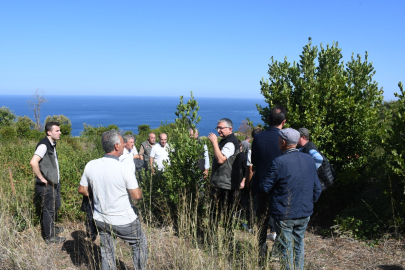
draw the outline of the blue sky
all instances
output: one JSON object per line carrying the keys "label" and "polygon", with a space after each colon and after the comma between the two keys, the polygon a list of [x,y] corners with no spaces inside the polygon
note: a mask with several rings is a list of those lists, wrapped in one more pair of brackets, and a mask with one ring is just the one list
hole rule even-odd
{"label": "blue sky", "polygon": [[191,90],[196,97],[222,97],[261,98],[259,81],[262,77],[266,78],[271,56],[282,61],[286,55],[289,61],[298,60],[303,47],[311,36],[314,45],[329,44],[338,41],[346,63],[350,59],[352,52],[363,55],[367,51],[377,73],[374,78],[383,89],[386,100],[394,99],[393,93],[398,91],[398,81],[405,82],[404,25],[403,15],[405,1],[207,1],[23,1],[0,0],[0,94],[30,95],[38,88],[44,91],[46,95],[83,95],[188,96]]}

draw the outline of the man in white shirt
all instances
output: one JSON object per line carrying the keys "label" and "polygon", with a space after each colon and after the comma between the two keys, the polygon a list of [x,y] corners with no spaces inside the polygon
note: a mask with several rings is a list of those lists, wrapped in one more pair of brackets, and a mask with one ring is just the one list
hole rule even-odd
{"label": "man in white shirt", "polygon": [[88,187],[91,186],[94,198],[94,212],[93,217],[99,232],[101,243],[101,269],[116,269],[115,252],[114,248],[115,244],[114,238],[117,236],[129,243],[133,250],[133,260],[135,269],[146,269],[147,257],[147,244],[145,235],[142,230],[140,222],[131,205],[130,199],[137,200],[141,199],[142,193],[131,167],[124,163],[119,162],[119,157],[123,154],[124,146],[123,138],[119,135],[118,131],[111,130],[102,134],[102,146],[106,154],[102,158],[90,161],[86,166],[80,182],[79,193],[88,197]]}
{"label": "man in white shirt", "polygon": [[132,134],[128,134],[123,136],[124,146],[123,154],[119,157],[119,160],[128,164],[132,169],[135,174],[135,169],[136,169],[134,161],[136,159],[140,159],[140,156],[135,146],[134,145],[135,139],[133,135]]}
{"label": "man in white shirt", "polygon": [[164,166],[163,161],[165,161],[170,165],[169,155],[170,147],[168,143],[167,145],[167,136],[165,133],[161,133],[159,137],[160,139],[159,143],[153,146],[151,151],[149,160],[152,173],[155,174],[154,169],[154,164],[156,164],[158,168],[159,172],[164,170]]}

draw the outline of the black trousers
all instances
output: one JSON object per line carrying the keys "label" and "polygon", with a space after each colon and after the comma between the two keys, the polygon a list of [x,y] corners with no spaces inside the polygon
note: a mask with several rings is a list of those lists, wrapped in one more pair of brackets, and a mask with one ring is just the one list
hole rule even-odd
{"label": "black trousers", "polygon": [[256,216],[257,214],[259,232],[258,237],[259,247],[261,247],[266,243],[267,231],[269,226],[270,214],[269,203],[270,205],[270,198],[269,194],[258,192],[260,193],[256,193],[257,203],[257,207]]}
{"label": "black trousers", "polygon": [[232,231],[233,216],[238,206],[239,194],[239,190],[230,190],[219,188],[213,187],[211,191],[212,200],[211,203],[211,221],[214,226],[218,226],[219,222],[223,222],[222,223],[228,235],[232,234],[233,230]]}
{"label": "black trousers", "polygon": [[36,182],[35,186],[36,196],[38,199],[42,209],[42,227],[46,238],[50,238],[55,236],[55,220],[57,216],[57,212],[61,205],[61,199],[60,190],[61,186],[60,183],[54,185],[50,184],[46,185],[44,183],[40,183]]}

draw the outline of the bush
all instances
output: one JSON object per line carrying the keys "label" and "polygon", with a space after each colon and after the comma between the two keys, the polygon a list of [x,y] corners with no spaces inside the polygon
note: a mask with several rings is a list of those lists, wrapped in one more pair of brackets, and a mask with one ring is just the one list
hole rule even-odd
{"label": "bush", "polygon": [[86,137],[90,137],[99,136],[103,133],[110,130],[119,130],[118,126],[117,126],[113,124],[106,127],[99,125],[96,127],[91,126],[91,125],[83,123],[83,130],[80,134],[81,136]]}
{"label": "bush", "polygon": [[4,127],[5,126],[10,126],[12,125],[14,120],[15,120],[16,116],[8,107],[3,106],[3,107],[0,108],[0,128]]}
{"label": "bush", "polygon": [[17,117],[17,121],[15,124],[16,131],[19,138],[29,137],[31,129],[32,131],[35,126],[35,123],[27,116],[19,116]]}
{"label": "bush", "polygon": [[12,140],[16,138],[17,137],[17,133],[15,127],[13,126],[3,126],[0,130],[0,139],[3,140]]}

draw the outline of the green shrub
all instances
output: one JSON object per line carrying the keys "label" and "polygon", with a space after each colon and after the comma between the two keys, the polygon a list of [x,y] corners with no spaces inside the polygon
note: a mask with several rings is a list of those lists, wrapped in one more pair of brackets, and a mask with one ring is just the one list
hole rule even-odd
{"label": "green shrub", "polygon": [[3,107],[0,108],[0,128],[1,128],[5,126],[11,126],[16,117],[15,113],[11,111],[8,107],[3,106]]}
{"label": "green shrub", "polygon": [[16,130],[17,134],[18,137],[21,138],[29,137],[31,129],[32,131],[35,126],[35,123],[27,116],[18,116],[15,125]]}
{"label": "green shrub", "polygon": [[11,140],[16,138],[17,137],[17,133],[15,127],[13,126],[3,126],[0,130],[0,139],[3,140]]}

